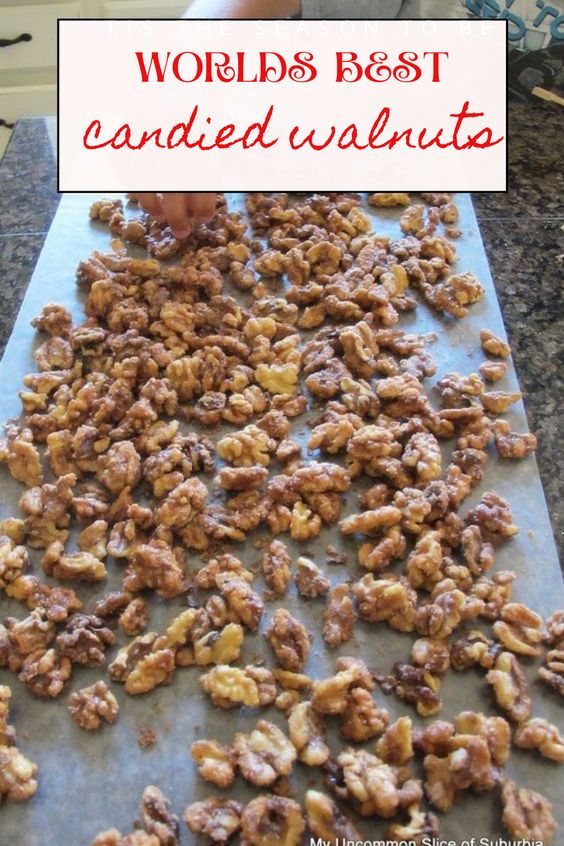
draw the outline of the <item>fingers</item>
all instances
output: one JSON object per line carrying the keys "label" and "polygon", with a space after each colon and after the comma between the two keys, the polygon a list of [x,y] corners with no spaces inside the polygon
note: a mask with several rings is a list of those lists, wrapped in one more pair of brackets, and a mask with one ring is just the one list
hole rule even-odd
{"label": "fingers", "polygon": [[216,194],[210,193],[173,193],[159,194],[153,193],[139,193],[135,197],[147,213],[160,222],[167,221],[176,238],[184,238],[189,236],[195,224],[201,222],[207,223],[214,217],[216,210]]}
{"label": "fingers", "polygon": [[140,204],[144,210],[158,221],[162,221],[164,219],[164,215],[162,203],[160,196],[155,193],[138,193],[134,197]]}
{"label": "fingers", "polygon": [[166,219],[175,237],[180,238],[188,237],[192,230],[194,222],[192,213],[188,205],[187,199],[189,195],[184,193],[167,193],[163,195],[163,206]]}
{"label": "fingers", "polygon": [[215,215],[216,209],[216,193],[196,193],[187,195],[187,204],[193,215],[196,221],[207,223],[211,221]]}

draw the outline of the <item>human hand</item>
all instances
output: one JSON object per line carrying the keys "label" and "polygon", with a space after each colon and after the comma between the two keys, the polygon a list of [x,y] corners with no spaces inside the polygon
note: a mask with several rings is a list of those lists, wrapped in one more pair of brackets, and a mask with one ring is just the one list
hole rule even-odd
{"label": "human hand", "polygon": [[215,214],[216,208],[216,194],[212,193],[143,193],[135,194],[134,198],[139,202],[143,209],[159,222],[168,222],[175,237],[182,238],[189,236],[195,226],[199,223],[211,221]]}

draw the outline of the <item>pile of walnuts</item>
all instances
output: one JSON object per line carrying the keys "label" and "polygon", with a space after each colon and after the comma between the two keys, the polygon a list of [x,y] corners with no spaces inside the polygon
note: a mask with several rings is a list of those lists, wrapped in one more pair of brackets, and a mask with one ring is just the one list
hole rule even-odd
{"label": "pile of walnuts", "polygon": [[[476,373],[446,372],[428,389],[437,367],[428,349],[432,337],[405,332],[397,324],[422,301],[449,320],[462,318],[485,291],[474,274],[454,271],[457,209],[447,195],[371,194],[371,207],[402,206],[397,239],[375,234],[358,195],[299,196],[252,194],[246,199],[246,215],[230,211],[221,197],[214,221],[181,241],[148,217],[127,220],[120,200],[98,201],[90,217],[107,224],[115,237],[113,253],[95,253],[79,265],[76,281],[84,292],[85,321],[76,326],[65,307],[50,302],[33,322],[41,338],[34,355],[38,371],[24,378],[21,419],[7,423],[0,455],[12,476],[26,486],[19,503],[21,514],[0,522],[0,588],[29,611],[0,625],[0,660],[36,697],[58,697],[81,666],[107,668],[107,678],[135,696],[172,682],[177,671],[196,666],[203,693],[220,709],[273,707],[277,722],[260,718],[251,734],[236,733],[230,746],[213,739],[195,741],[191,753],[202,779],[224,790],[239,777],[265,791],[245,805],[219,794],[189,806],[184,816],[189,829],[220,845],[238,830],[248,846],[295,846],[306,829],[327,840],[363,838],[341,804],[360,815],[388,820],[387,839],[417,841],[438,831],[438,819],[425,803],[444,813],[462,792],[500,790],[503,823],[512,835],[549,841],[556,829],[547,800],[503,777],[515,723],[515,744],[562,762],[564,742],[556,727],[532,715],[532,698],[520,661],[545,656],[539,679],[563,693],[564,612],[558,611],[547,621],[512,597],[512,571],[494,572],[496,548],[517,533],[508,502],[487,490],[475,507],[461,514],[465,501],[483,480],[494,448],[500,459],[523,459],[537,447],[534,435],[514,433],[502,416],[521,394],[492,388],[507,372],[508,345],[485,329],[479,339],[487,358]],[[322,680],[305,674],[312,634],[304,621],[282,606],[270,613],[271,600],[283,601],[293,581],[300,596],[325,604],[322,636],[330,649],[352,639],[357,619],[415,635],[409,655],[394,666],[369,670],[359,656],[337,658],[334,676]],[[393,694],[425,718],[440,714],[443,676],[480,666],[503,718],[465,711],[451,724],[438,719],[418,729],[406,715],[393,722],[374,691]],[[97,836],[92,846],[173,846],[179,842],[179,823],[158,788],[148,787],[142,800],[142,823],[128,836],[113,829]],[[283,538],[306,544],[332,525],[357,542],[357,559],[335,584],[306,548],[295,563]],[[34,793],[36,768],[19,753],[3,714],[1,688],[0,693],[0,794],[19,801]],[[118,701],[103,678],[71,694],[68,709],[78,727],[91,732],[118,719]],[[101,595],[86,609],[71,583],[105,583],[108,557],[122,564],[122,589]],[[291,794],[290,776],[300,766],[319,768],[328,791],[307,790],[304,810]],[[183,605],[164,632],[151,630],[149,593]],[[268,533],[257,568],[247,569],[236,553],[260,529]],[[250,665],[239,662],[246,634],[261,630],[268,646]],[[325,730],[336,719],[345,746],[332,751]],[[38,552],[48,583],[30,571],[30,549]],[[347,554],[327,546],[326,564],[347,565]],[[345,502],[366,479],[353,513],[343,516]],[[128,255],[125,242],[145,249],[142,258]],[[422,756],[423,780],[410,765],[415,755]]]}

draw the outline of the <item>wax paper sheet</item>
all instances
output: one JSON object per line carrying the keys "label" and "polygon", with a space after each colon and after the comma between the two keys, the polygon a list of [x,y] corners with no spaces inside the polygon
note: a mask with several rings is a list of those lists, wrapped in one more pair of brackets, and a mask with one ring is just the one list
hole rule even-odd
{"label": "wax paper sheet", "polygon": [[[112,826],[129,832],[145,785],[153,783],[170,797],[174,811],[180,815],[188,803],[217,791],[197,777],[189,752],[191,742],[198,737],[214,737],[228,743],[236,730],[249,730],[259,718],[271,719],[283,728],[286,720],[276,709],[224,711],[213,707],[198,685],[199,670],[179,669],[172,684],[140,697],[127,696],[120,685],[111,685],[121,705],[117,724],[87,735],[73,723],[65,706],[70,693],[104,676],[104,670],[75,669],[69,688],[55,701],[34,700],[13,675],[0,669],[0,682],[10,684],[14,693],[10,722],[16,725],[20,749],[39,765],[39,791],[29,802],[19,805],[4,802],[0,809],[0,845],[9,846],[87,846],[98,832]],[[40,257],[0,367],[0,421],[20,414],[18,394],[24,374],[35,370],[31,352],[37,340],[29,322],[49,300],[65,303],[78,321],[82,318],[81,296],[74,282],[75,267],[94,249],[109,249],[109,232],[87,218],[93,195],[68,195],[63,198]],[[498,551],[495,570],[512,568],[518,575],[513,596],[544,615],[564,606],[562,579],[535,458],[519,462],[501,462],[493,454],[483,483],[462,509],[472,506],[486,489],[494,489],[508,499],[521,533]],[[421,303],[415,314],[402,317],[401,326],[411,331],[438,333],[430,349],[439,364],[435,380],[448,370],[470,373],[485,359],[478,343],[479,328],[486,327],[505,337],[502,319],[469,194],[455,197],[461,213],[458,270],[474,272],[486,287],[486,298],[470,308],[470,316],[460,321],[441,320]],[[297,596],[293,584],[285,600],[267,604],[260,631],[264,630],[275,608],[283,605],[312,629],[314,641],[305,671],[318,678],[333,674],[336,656],[358,654],[372,667],[384,672],[397,660],[408,660],[412,638],[381,625],[357,623],[354,639],[331,652],[320,637],[324,600],[306,601]],[[441,836],[459,841],[472,836],[502,837],[498,793],[477,796],[465,791],[450,812],[440,817]],[[561,768],[530,752],[514,750],[506,772],[521,784],[541,791],[553,801],[564,839]],[[325,569],[334,585],[358,570],[353,540],[343,541],[336,530],[325,530],[317,541],[300,546],[285,538],[294,557],[305,550]],[[481,670],[448,674],[443,689],[443,717],[449,719],[465,708],[497,713]],[[527,666],[536,715],[559,723],[559,696],[535,680],[535,664]],[[0,518],[17,513],[22,488],[0,467]],[[151,599],[150,630],[162,631],[182,604]],[[122,566],[110,563],[107,587],[77,587],[87,609],[104,590],[118,588]],[[322,785],[321,772],[297,765],[290,781],[299,800],[309,785]],[[375,231],[398,236],[398,210],[383,211],[373,216]],[[245,637],[242,664],[261,652],[271,659],[260,634]],[[325,547],[330,542],[349,552],[348,568],[327,565]],[[368,840],[382,839],[385,824],[367,818],[358,824]],[[393,718],[406,713],[415,717],[411,707],[377,692]],[[528,429],[522,403],[512,406],[507,418],[515,431]],[[157,745],[144,750],[137,744],[138,731],[149,726],[157,732]],[[22,606],[1,597],[1,616],[25,616]],[[248,563],[256,562],[260,554],[250,541],[235,551]],[[238,779],[233,795],[245,799],[257,794]],[[502,388],[518,387],[512,365]],[[345,514],[357,510],[355,490],[349,496]],[[181,844],[196,842],[182,823]],[[297,436],[308,439],[303,417],[297,426]],[[333,728],[329,734],[334,750],[342,744]],[[229,196],[232,208],[241,205],[240,196]]]}

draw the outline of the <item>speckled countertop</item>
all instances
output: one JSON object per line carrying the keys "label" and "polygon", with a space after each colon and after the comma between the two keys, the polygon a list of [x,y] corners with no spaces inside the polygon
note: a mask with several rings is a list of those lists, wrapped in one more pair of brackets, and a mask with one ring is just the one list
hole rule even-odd
{"label": "speckled countertop", "polygon": [[[563,384],[564,287],[562,281],[564,261],[564,216],[561,141],[564,124],[563,109],[540,102],[514,102],[509,104],[509,191],[505,194],[475,194],[474,201],[486,250],[497,289],[532,430],[539,436],[538,460],[561,560],[564,560],[564,523],[560,505],[564,488],[564,452],[559,431],[559,412],[564,399]],[[0,168],[0,356],[7,340],[59,200],[52,143],[52,122],[38,118],[21,120],[16,127]]]}

